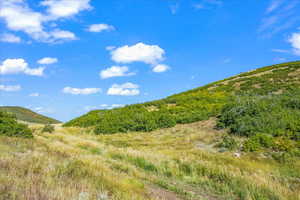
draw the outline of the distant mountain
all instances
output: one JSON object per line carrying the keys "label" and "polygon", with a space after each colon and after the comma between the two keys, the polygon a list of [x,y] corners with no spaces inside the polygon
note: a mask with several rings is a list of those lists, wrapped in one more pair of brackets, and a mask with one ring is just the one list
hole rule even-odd
{"label": "distant mountain", "polygon": [[10,113],[15,115],[17,119],[26,122],[34,123],[47,124],[54,124],[61,123],[61,122],[52,118],[48,117],[42,115],[32,111],[26,108],[14,106],[1,106],[0,109],[0,111],[2,111]]}
{"label": "distant mountain", "polygon": [[189,123],[199,121],[218,116],[221,112],[224,106],[232,102],[233,98],[245,95],[260,96],[272,96],[290,94],[297,90],[299,93],[300,83],[300,61],[285,63],[260,68],[247,72],[188,91],[165,98],[160,100],[139,104],[130,105],[125,107],[111,110],[98,110],[92,111],[65,124],[65,126],[77,126],[82,127],[95,126],[95,133],[110,133],[134,131],[149,131],[160,128],[171,127],[179,123]]}

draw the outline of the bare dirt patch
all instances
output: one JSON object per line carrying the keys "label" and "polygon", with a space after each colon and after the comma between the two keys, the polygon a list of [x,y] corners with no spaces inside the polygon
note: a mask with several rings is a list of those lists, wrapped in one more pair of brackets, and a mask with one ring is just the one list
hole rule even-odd
{"label": "bare dirt patch", "polygon": [[164,189],[154,185],[150,185],[148,189],[151,196],[152,197],[158,200],[180,200],[182,199],[178,197],[175,193]]}

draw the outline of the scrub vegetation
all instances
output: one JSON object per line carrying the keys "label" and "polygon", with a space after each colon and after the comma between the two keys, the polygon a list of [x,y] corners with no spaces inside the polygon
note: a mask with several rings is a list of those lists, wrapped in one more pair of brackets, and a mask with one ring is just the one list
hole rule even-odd
{"label": "scrub vegetation", "polygon": [[27,125],[20,123],[18,123],[15,116],[14,115],[3,112],[0,112],[0,136],[4,135],[5,136],[21,137],[26,138],[31,138],[33,137],[32,132],[28,127]]}
{"label": "scrub vegetation", "polygon": [[[95,134],[108,134],[135,131],[151,131],[162,128],[173,127],[177,124],[182,124],[205,120],[214,117],[218,118],[218,128],[224,128],[229,129],[230,135],[234,135],[242,137],[249,138],[242,145],[242,151],[259,151],[264,149],[268,149],[273,151],[288,152],[299,157],[300,123],[300,62],[290,62],[261,68],[240,74],[236,76],[185,92],[171,96],[161,100],[139,104],[131,105],[121,108],[109,110],[94,110],[63,125],[66,127],[92,127]],[[224,143],[228,142],[228,138]]]}

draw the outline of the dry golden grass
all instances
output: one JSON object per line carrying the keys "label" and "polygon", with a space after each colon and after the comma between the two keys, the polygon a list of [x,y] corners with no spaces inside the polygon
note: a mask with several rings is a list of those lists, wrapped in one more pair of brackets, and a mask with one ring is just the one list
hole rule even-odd
{"label": "dry golden grass", "polygon": [[185,125],[179,125],[173,128],[147,133],[137,133],[106,135],[94,135],[85,129],[56,127],[55,134],[42,133],[37,129],[34,140],[30,140],[2,137],[0,139],[0,200],[23,199],[29,200],[66,199],[82,200],[93,199],[101,200],[110,199],[130,200],[135,199],[227,199],[286,199],[293,200],[300,199],[299,162],[293,163],[293,167],[277,163],[270,159],[251,154],[244,155],[240,158],[234,157],[232,152],[219,153],[213,146],[224,133],[213,130],[214,120]]}

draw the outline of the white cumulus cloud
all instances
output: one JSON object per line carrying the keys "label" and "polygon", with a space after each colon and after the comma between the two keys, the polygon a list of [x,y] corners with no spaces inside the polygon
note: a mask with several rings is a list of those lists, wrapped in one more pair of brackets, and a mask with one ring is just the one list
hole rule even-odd
{"label": "white cumulus cloud", "polygon": [[77,39],[74,33],[66,30],[55,29],[53,30],[51,25],[54,21],[59,19],[73,16],[81,11],[86,10],[92,8],[89,4],[90,0],[45,0],[40,3],[43,6],[47,7],[46,13],[38,12],[30,8],[26,1],[20,0],[0,0],[0,18],[3,18],[5,22],[8,29],[14,31],[21,31],[27,34],[32,38],[40,42],[56,43],[61,42],[73,40]]}
{"label": "white cumulus cloud", "polygon": [[114,26],[106,24],[93,24],[89,26],[88,31],[91,32],[100,32],[107,31],[111,31],[115,30]]}
{"label": "white cumulus cloud", "polygon": [[42,20],[43,22],[43,15],[30,9],[24,1],[18,0],[2,0],[0,3],[0,17],[2,17],[5,21],[8,28],[15,31],[23,31],[28,34],[32,34],[43,31]]}
{"label": "white cumulus cloud", "polygon": [[300,33],[293,33],[289,39],[288,41],[292,46],[294,50],[294,52],[295,54],[300,56]]}
{"label": "white cumulus cloud", "polygon": [[4,42],[13,43],[19,43],[21,42],[21,38],[13,34],[5,33],[6,34],[2,34],[0,37],[0,41]]}
{"label": "white cumulus cloud", "polygon": [[19,85],[0,85],[0,91],[11,92],[13,92],[21,90],[21,86]]}
{"label": "white cumulus cloud", "polygon": [[49,41],[56,42],[56,41],[59,42],[62,40],[62,41],[71,40],[76,40],[77,38],[75,34],[69,31],[57,29],[51,32],[50,33],[50,37],[54,38],[53,39],[49,39]]}
{"label": "white cumulus cloud", "polygon": [[131,76],[136,74],[133,72],[129,72],[129,70],[127,66],[113,66],[111,67],[101,71],[100,73],[100,77],[103,79],[105,79],[114,77]]}
{"label": "white cumulus cloud", "polygon": [[139,87],[139,85],[128,82],[127,83],[121,84],[114,84],[108,89],[107,94],[110,95],[128,96],[135,96],[140,94]]}
{"label": "white cumulus cloud", "polygon": [[43,6],[46,6],[47,8],[47,12],[50,16],[48,17],[51,17],[55,19],[60,18],[64,18],[73,16],[84,10],[88,10],[92,8],[89,3],[90,3],[90,0],[45,0],[41,2],[42,7]]}
{"label": "white cumulus cloud", "polygon": [[0,74],[16,74],[23,73],[28,75],[37,76],[42,76],[45,68],[41,67],[37,68],[30,68],[29,69],[28,64],[24,59],[20,58],[16,58],[18,59],[8,59],[4,60],[0,66]]}
{"label": "white cumulus cloud", "polygon": [[118,63],[126,63],[139,62],[143,62],[149,64],[155,64],[160,61],[164,59],[164,56],[165,52],[162,48],[157,45],[149,45],[142,43],[137,43],[136,45],[130,46],[126,45],[115,49],[111,51],[112,60]]}
{"label": "white cumulus cloud", "polygon": [[38,64],[42,64],[46,65],[53,64],[58,62],[58,59],[56,58],[49,57],[45,57],[37,61]]}
{"label": "white cumulus cloud", "polygon": [[171,68],[167,65],[163,64],[159,64],[155,66],[154,66],[152,70],[153,72],[160,73],[164,72],[170,69]]}
{"label": "white cumulus cloud", "polygon": [[101,92],[101,89],[99,88],[78,88],[67,87],[63,88],[63,93],[77,95],[86,95],[95,94]]}

